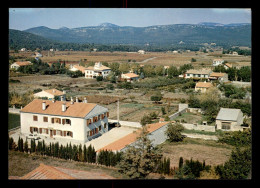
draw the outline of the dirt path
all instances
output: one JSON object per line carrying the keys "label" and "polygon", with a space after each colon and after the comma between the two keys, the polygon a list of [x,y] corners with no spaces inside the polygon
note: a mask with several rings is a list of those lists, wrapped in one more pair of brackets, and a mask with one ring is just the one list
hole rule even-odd
{"label": "dirt path", "polygon": [[147,63],[147,62],[156,58],[158,57],[151,57],[153,58],[149,58],[144,60],[140,62],[137,63]]}

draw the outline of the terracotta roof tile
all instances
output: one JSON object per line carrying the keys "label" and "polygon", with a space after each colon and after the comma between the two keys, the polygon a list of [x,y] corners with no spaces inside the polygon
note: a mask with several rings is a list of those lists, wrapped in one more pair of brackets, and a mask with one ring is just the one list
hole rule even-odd
{"label": "terracotta roof tile", "polygon": [[206,82],[198,82],[197,84],[196,82],[196,87],[201,87],[206,88],[213,87],[213,85],[209,82],[204,83]]}
{"label": "terracotta roof tile", "polygon": [[[104,147],[98,150],[97,152],[103,150],[107,150],[118,151],[122,149],[128,145],[136,141],[136,140],[138,136],[141,131],[141,129],[138,130],[138,131],[131,133],[120,139],[112,143],[111,143]],[[150,133],[162,127],[163,126],[168,124],[170,122],[164,122],[160,123],[148,124],[145,126],[147,127],[147,131]]]}
{"label": "terracotta roof tile", "polygon": [[42,162],[39,167],[30,172],[19,179],[75,179],[75,178],[55,168],[51,166],[44,165]]}
{"label": "terracotta roof tile", "polygon": [[86,68],[82,66],[76,65],[73,66],[73,67],[79,70],[83,73],[85,73]]}
{"label": "terracotta roof tile", "polygon": [[209,69],[203,69],[199,70],[193,69],[188,70],[186,73],[189,74],[210,74],[211,70]]}
{"label": "terracotta roof tile", "polygon": [[[53,103],[52,101],[48,100],[34,99],[34,100],[23,108],[20,112],[26,112],[44,114],[55,115],[66,116],[75,117],[79,117],[83,118],[97,105],[93,103],[78,103],[74,102],[74,104],[69,103],[71,102],[60,101],[56,101]],[[65,112],[62,111],[62,104],[65,103],[67,108]],[[46,102],[46,109],[44,110],[42,110],[42,102]]]}
{"label": "terracotta roof tile", "polygon": [[55,96],[58,96],[63,95],[63,92],[56,89],[50,89],[48,90],[43,90],[46,92],[51,94]]}
{"label": "terracotta roof tile", "polygon": [[210,74],[210,77],[221,77],[225,76],[225,73],[214,72]]}
{"label": "terracotta roof tile", "polygon": [[134,73],[125,73],[127,74],[122,74],[122,75],[132,78],[138,77],[140,76]]}

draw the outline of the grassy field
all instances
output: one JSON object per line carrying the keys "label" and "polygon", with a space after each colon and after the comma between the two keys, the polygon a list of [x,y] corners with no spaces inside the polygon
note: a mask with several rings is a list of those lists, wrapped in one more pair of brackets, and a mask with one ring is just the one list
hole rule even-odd
{"label": "grassy field", "polygon": [[12,129],[16,127],[20,126],[20,115],[19,114],[15,114],[9,113],[8,116],[8,130]]}

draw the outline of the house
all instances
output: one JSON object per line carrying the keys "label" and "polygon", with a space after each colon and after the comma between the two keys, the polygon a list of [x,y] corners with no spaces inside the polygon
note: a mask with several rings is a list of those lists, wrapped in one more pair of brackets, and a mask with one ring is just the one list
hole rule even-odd
{"label": "house", "polygon": [[108,118],[109,114],[108,109],[99,105],[93,103],[89,103],[85,100],[82,102],[75,102],[72,100],[67,102],[63,101],[47,100],[35,99],[27,105],[20,111],[21,133],[25,136],[30,136],[30,134],[45,137],[52,139],[57,138],[61,138],[70,140],[72,139],[78,142],[84,143],[90,140],[99,136],[108,131]]}
{"label": "house", "polygon": [[223,68],[227,69],[232,68],[232,64],[228,63],[226,63],[222,65],[225,67]]}
{"label": "house", "polygon": [[73,71],[81,71],[84,75],[85,73],[86,68],[82,66],[78,65],[71,65],[71,68],[68,70]]}
{"label": "house", "polygon": [[50,49],[51,52],[55,51],[53,50],[55,49]]}
{"label": "house", "polygon": [[42,54],[38,52],[36,52],[35,55],[37,57],[42,57]]}
{"label": "house", "polygon": [[[141,131],[141,129],[140,129],[135,132],[129,134],[121,138],[114,142],[113,142],[98,150],[97,152],[99,152],[102,150],[109,150],[114,152],[119,151],[124,151],[126,150],[128,145],[135,145],[136,141],[137,138]],[[158,123],[148,124],[146,125],[148,133],[148,138],[153,141],[152,142],[153,146],[155,146],[164,142],[167,138],[165,134],[163,133],[166,131],[168,123],[170,122],[160,122]]]}
{"label": "house", "polygon": [[95,77],[100,76],[107,77],[111,70],[109,67],[103,66],[101,62],[96,62],[94,66],[92,66],[85,68],[85,78],[97,78]]}
{"label": "house", "polygon": [[196,83],[195,87],[195,91],[199,91],[200,89],[201,93],[204,93],[210,88],[214,86],[209,82],[199,82],[197,83]]}
{"label": "house", "polygon": [[37,93],[34,94],[34,97],[37,98],[41,98],[46,97],[50,100],[54,99],[55,97],[59,99],[57,100],[61,100],[66,98],[66,93],[64,90],[63,92],[56,89],[49,89],[47,90],[41,91]]}
{"label": "house", "polygon": [[210,74],[212,71],[213,70],[207,69],[203,69],[199,70],[193,69],[188,70],[186,73],[185,73],[183,77],[186,78],[196,78],[194,79],[198,78],[196,79],[201,78],[208,78]]}
{"label": "house", "polygon": [[245,128],[241,126],[243,123],[243,114],[241,110],[240,109],[222,108],[221,108],[216,118],[216,129],[232,131],[237,131],[241,130],[241,131]]}
{"label": "house", "polygon": [[176,54],[179,52],[175,50],[174,49],[173,53]]}
{"label": "house", "polygon": [[26,61],[22,62],[15,62],[12,64],[11,64],[10,68],[17,70],[18,68],[23,66],[34,65],[29,61]]}
{"label": "house", "polygon": [[228,80],[228,74],[224,73],[212,72],[210,75],[209,80],[219,80],[221,82],[227,82]]}
{"label": "house", "polygon": [[139,50],[138,53],[141,54],[145,54],[145,51],[143,50]]}
{"label": "house", "polygon": [[19,51],[23,52],[26,51],[26,48],[23,48]]}
{"label": "house", "polygon": [[238,52],[234,51],[233,50],[232,55],[238,55]]}
{"label": "house", "polygon": [[214,59],[213,62],[213,64],[211,65],[216,66],[221,65],[225,62],[224,61],[223,59]]}
{"label": "house", "polygon": [[121,74],[121,80],[127,80],[125,81],[130,82],[135,81],[139,79],[139,75],[138,75],[134,73],[127,73],[125,74]]}

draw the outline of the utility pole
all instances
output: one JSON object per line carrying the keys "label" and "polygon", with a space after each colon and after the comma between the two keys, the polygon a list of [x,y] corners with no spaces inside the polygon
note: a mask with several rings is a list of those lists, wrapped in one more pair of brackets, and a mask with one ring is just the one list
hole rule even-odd
{"label": "utility pole", "polygon": [[119,127],[119,99],[118,97],[117,106],[117,119],[118,123],[117,123]]}

